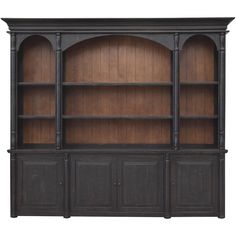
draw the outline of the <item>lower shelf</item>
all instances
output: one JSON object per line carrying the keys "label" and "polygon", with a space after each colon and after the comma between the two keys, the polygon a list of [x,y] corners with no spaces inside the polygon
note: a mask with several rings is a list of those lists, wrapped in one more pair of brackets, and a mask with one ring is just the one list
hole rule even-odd
{"label": "lower shelf", "polygon": [[195,154],[163,152],[159,154],[133,154],[129,153],[119,154],[114,153],[100,154],[96,153],[92,154],[64,153],[59,154],[47,153],[41,154],[11,153],[11,217],[29,215],[52,215],[68,217],[73,216],[93,216],[97,215],[112,216],[159,216],[168,218],[174,216],[213,216],[224,217],[224,158],[217,153],[207,154],[201,153]]}

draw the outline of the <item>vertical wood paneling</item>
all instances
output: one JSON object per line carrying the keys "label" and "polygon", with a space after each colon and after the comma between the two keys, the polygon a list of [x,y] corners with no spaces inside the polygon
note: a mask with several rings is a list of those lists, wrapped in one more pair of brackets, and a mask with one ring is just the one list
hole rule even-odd
{"label": "vertical wood paneling", "polygon": [[66,144],[106,144],[166,144],[170,144],[170,121],[165,120],[161,121],[125,120],[65,120],[65,140]]}
{"label": "vertical wood paneling", "polygon": [[171,89],[167,87],[162,88],[160,87],[112,87],[113,88],[105,87],[89,87],[85,88],[81,87],[72,87],[70,88],[66,88],[64,94],[64,114],[69,115],[171,115],[171,106],[170,101],[171,93]]}
{"label": "vertical wood paneling", "polygon": [[24,120],[23,122],[22,120],[23,140],[23,144],[51,144],[55,143],[55,121],[53,120]]}
{"label": "vertical wood paneling", "polygon": [[44,88],[32,87],[30,88],[26,88],[22,89],[22,100],[23,104],[22,109],[22,114],[25,115],[55,115],[55,99],[54,88],[48,87]]}
{"label": "vertical wood paneling", "polygon": [[215,124],[212,120],[181,120],[180,125],[180,143],[183,144],[215,144],[214,132],[215,126],[214,128]]}
{"label": "vertical wood paneling", "polygon": [[[207,82],[216,80],[215,69],[215,56],[216,48],[211,39],[203,36],[196,36],[191,38],[186,42],[180,55],[180,82]],[[215,105],[217,102],[217,94],[214,86],[204,85],[199,86],[199,85],[194,86],[182,85],[180,92],[180,115],[185,116],[210,116],[217,115],[217,109]],[[213,120],[198,120],[182,120],[181,122],[180,139],[181,143],[188,144],[215,144],[215,140],[216,122]]]}
{"label": "vertical wood paneling", "polygon": [[124,36],[111,36],[107,37],[97,38],[82,42],[71,47],[65,53],[65,69],[64,80],[72,82],[150,82],[171,81],[171,54],[169,50],[162,46],[151,41],[134,37]]}
{"label": "vertical wood paneling", "polygon": [[215,50],[215,46],[213,42],[209,39],[203,36],[195,36],[197,37],[190,38],[185,44],[181,52],[180,57],[180,81],[215,81]]}
{"label": "vertical wood paneling", "polygon": [[29,38],[23,43],[23,44],[21,49],[23,53],[23,59],[22,57],[23,65],[23,81],[26,82],[40,82],[44,83],[51,82],[55,82],[55,57],[52,46],[51,45],[49,41],[42,37],[38,36],[33,36]]}
{"label": "vertical wood paneling", "polygon": [[209,116],[213,115],[217,115],[217,111],[215,108],[216,92],[214,87],[210,86],[182,86],[180,92],[181,90],[180,103],[180,115],[193,115],[200,116],[200,115],[204,116],[205,115]]}

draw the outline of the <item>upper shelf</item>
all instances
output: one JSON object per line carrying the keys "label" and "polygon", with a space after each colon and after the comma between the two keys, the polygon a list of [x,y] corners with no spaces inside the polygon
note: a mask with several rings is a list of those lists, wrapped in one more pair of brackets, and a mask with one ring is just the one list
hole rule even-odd
{"label": "upper shelf", "polygon": [[180,81],[180,85],[201,85],[199,86],[204,85],[218,85],[218,81]]}
{"label": "upper shelf", "polygon": [[109,87],[116,86],[171,86],[172,84],[172,82],[158,82],[142,83],[138,82],[140,83],[115,83],[99,82],[100,83],[96,82],[92,83],[93,82],[88,83],[84,82],[63,82],[63,86],[105,86]]}
{"label": "upper shelf", "polygon": [[18,85],[21,86],[55,86],[55,83],[50,83],[36,82],[18,82]]}
{"label": "upper shelf", "polygon": [[147,31],[156,32],[165,32],[188,31],[225,31],[228,24],[235,18],[231,17],[211,17],[207,18],[140,18],[70,18],[2,18],[8,25],[10,30],[19,32],[30,31],[38,32],[49,31],[61,32],[65,31],[96,32],[149,32]]}

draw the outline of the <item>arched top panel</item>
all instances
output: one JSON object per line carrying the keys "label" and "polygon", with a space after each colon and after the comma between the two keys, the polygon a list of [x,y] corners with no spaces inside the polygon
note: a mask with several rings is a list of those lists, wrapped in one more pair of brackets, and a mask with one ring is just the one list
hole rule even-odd
{"label": "arched top panel", "polygon": [[216,80],[216,64],[217,60],[215,43],[208,37],[202,35],[198,35],[189,38],[184,44],[180,54],[180,81],[212,81]]}
{"label": "arched top panel", "polygon": [[78,43],[64,51],[64,62],[65,66],[64,71],[64,80],[74,82],[114,82],[118,83],[145,82],[166,82],[171,81],[171,51],[165,47],[152,41],[141,38],[128,36],[105,36],[91,39]]}
{"label": "arched top panel", "polygon": [[190,40],[196,38],[205,38],[206,41],[210,41],[214,44],[218,51],[219,47],[219,34],[181,34],[180,37],[180,44],[179,46],[180,50],[184,47],[185,43],[186,43]]}
{"label": "arched top panel", "polygon": [[42,34],[44,35],[38,34],[33,34],[35,35],[29,34],[20,34],[18,35],[17,36],[16,45],[16,49],[19,50],[20,50],[20,49],[23,43],[24,44],[33,37],[39,37],[43,38],[48,41],[51,45],[54,51],[56,47],[55,46],[55,34]]}
{"label": "arched top panel", "polygon": [[136,37],[145,39],[150,40],[157,43],[162,45],[170,50],[173,50],[174,48],[173,34],[128,34],[122,35],[116,34],[118,35],[104,34],[63,34],[62,37],[62,43],[61,48],[63,52],[72,46],[85,40],[93,39],[103,37],[112,37],[110,36],[117,37]]}
{"label": "arched top panel", "polygon": [[26,82],[49,83],[55,83],[55,55],[52,47],[50,42],[45,38],[41,36],[35,35],[29,37],[22,42],[19,52],[20,56],[20,61],[19,70],[21,71],[20,76],[20,80]]}

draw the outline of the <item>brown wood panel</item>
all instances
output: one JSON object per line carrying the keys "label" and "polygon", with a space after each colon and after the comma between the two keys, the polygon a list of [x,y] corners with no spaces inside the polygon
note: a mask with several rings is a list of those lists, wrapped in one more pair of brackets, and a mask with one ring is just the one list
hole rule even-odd
{"label": "brown wood panel", "polygon": [[180,58],[180,81],[211,81],[215,80],[215,55],[216,49],[214,43],[209,38],[202,36],[196,36],[189,39],[185,44],[181,51]]}
{"label": "brown wood panel", "polygon": [[213,120],[182,120],[180,123],[180,143],[183,144],[214,144],[214,143],[215,123]]}
{"label": "brown wood panel", "polygon": [[40,36],[32,36],[24,41],[22,47],[21,46],[22,54],[23,78],[22,78],[24,82],[40,82],[44,83],[51,82],[55,82],[55,55],[52,47],[49,41],[46,39]]}
{"label": "brown wood panel", "polygon": [[141,120],[137,121],[131,120],[132,121],[126,120],[66,120],[64,124],[65,130],[65,143],[68,144],[170,144],[170,121],[165,120],[151,121],[147,121]]}
{"label": "brown wood panel", "polygon": [[217,114],[217,110],[215,105],[216,103],[215,99],[217,98],[215,88],[210,86],[182,86],[180,92],[180,115],[208,115],[208,116]]}
{"label": "brown wood panel", "polygon": [[23,144],[51,144],[55,143],[55,124],[54,120],[25,120],[23,121],[22,122],[22,130],[23,140]]}
{"label": "brown wood panel", "polygon": [[105,37],[100,37],[84,41],[73,46],[66,51],[64,56],[65,56],[64,80],[70,82],[130,82],[152,82],[171,81],[171,51],[161,45],[148,40],[135,37],[125,36],[107,36]]}
{"label": "brown wood panel", "polygon": [[35,88],[29,87],[31,88],[24,88],[22,92],[23,101],[22,107],[22,111],[20,111],[21,114],[26,115],[55,115],[55,93],[54,88],[47,87],[41,88],[33,87]]}
{"label": "brown wood panel", "polygon": [[64,99],[64,114],[69,115],[171,115],[171,89],[168,87],[137,87],[130,87],[75,87],[65,88]]}

